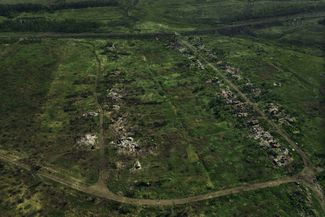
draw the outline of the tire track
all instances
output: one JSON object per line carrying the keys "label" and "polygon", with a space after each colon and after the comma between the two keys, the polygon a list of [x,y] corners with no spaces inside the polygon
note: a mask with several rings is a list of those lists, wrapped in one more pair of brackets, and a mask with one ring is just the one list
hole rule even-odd
{"label": "tire track", "polygon": [[246,183],[236,187],[224,189],[200,195],[181,198],[171,199],[141,199],[125,197],[120,195],[115,194],[97,184],[92,186],[88,186],[82,182],[76,181],[71,177],[61,177],[60,174],[52,173],[50,167],[43,168],[38,172],[34,172],[26,165],[0,153],[0,160],[4,161],[17,167],[25,170],[30,173],[49,180],[80,192],[121,203],[133,205],[144,206],[170,206],[179,205],[197,202],[216,198],[240,193],[245,192],[258,190],[267,188],[276,187],[284,184],[293,183],[300,183],[300,176],[289,176],[280,178],[280,179],[263,182],[251,183]]}

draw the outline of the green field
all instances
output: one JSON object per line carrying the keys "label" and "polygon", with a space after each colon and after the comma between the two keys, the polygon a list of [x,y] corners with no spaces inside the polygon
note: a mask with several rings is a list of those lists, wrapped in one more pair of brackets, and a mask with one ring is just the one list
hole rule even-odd
{"label": "green field", "polygon": [[152,0],[48,1],[44,0],[18,1],[0,1],[0,216],[208,216],[271,216],[325,216],[325,203],[324,70],[325,0],[282,1]]}

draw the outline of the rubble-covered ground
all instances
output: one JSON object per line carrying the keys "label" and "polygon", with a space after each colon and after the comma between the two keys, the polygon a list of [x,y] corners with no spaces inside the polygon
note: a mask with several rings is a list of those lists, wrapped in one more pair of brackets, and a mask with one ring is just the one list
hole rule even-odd
{"label": "rubble-covered ground", "polygon": [[[28,153],[32,162],[53,166],[80,180],[92,183],[96,182],[99,168],[101,127],[103,128],[105,169],[109,174],[107,185],[111,191],[128,197],[145,198],[173,198],[193,195],[239,185],[243,183],[270,180],[301,171],[301,159],[279,136],[274,133],[272,128],[263,122],[254,111],[237,96],[229,91],[223,81],[211,70],[203,68],[171,45],[172,39],[162,40],[128,40],[92,41],[90,46],[86,40],[68,41],[56,51],[61,57],[52,72],[52,79],[48,87],[48,92],[34,118],[38,131],[32,138],[27,137],[25,146],[10,146],[10,137],[3,137],[3,141],[7,141],[5,148],[13,148],[23,153]],[[233,77],[231,71],[238,72],[243,79],[249,79],[249,84],[244,82],[241,87],[255,89],[248,96],[256,100],[275,121],[285,118],[287,124],[300,131],[299,136],[304,135],[300,116],[284,103],[273,96],[264,98],[264,94],[271,94],[272,89],[264,89],[263,85],[256,81],[255,74],[249,74],[235,62],[228,61],[225,56],[216,62],[225,73],[229,73],[230,78],[237,80],[238,76]],[[201,43],[217,43],[222,40],[226,46],[227,40],[235,40],[253,43],[250,39],[222,37],[214,41],[210,38],[204,38]],[[17,45],[16,56],[28,48],[37,48],[37,44]],[[102,109],[104,118],[102,127],[99,123],[99,111],[95,95]],[[269,82],[273,89],[286,88],[285,81],[281,81],[281,87],[273,87],[274,80]],[[41,44],[50,46],[54,42],[45,40]],[[279,54],[289,51],[277,47]],[[98,68],[97,57],[100,62],[100,71]],[[231,66],[221,67],[226,63]],[[197,40],[189,38],[193,43]]]}
{"label": "rubble-covered ground", "polygon": [[[115,43],[116,52],[124,52],[128,55],[120,55],[113,61],[108,60],[105,84],[109,94],[102,99],[106,109],[110,114],[108,138],[107,153],[110,177],[108,181],[109,189],[119,194],[135,197],[158,198],[180,197],[182,195],[193,195],[240,184],[246,182],[269,180],[299,171],[301,160],[293,153],[289,153],[285,142],[279,149],[279,154],[272,157],[252,136],[250,128],[241,124],[241,119],[234,116],[229,106],[221,100],[216,99],[217,94],[222,90],[221,86],[207,82],[217,76],[213,72],[195,65],[185,56],[179,54],[178,50],[170,47],[170,40],[136,41],[117,41]],[[141,169],[134,171],[134,164],[137,159],[141,164]],[[284,157],[289,159],[281,163]],[[279,163],[274,162],[279,159]]]}
{"label": "rubble-covered ground", "polygon": [[[0,158],[30,166],[31,172],[0,161],[0,216],[195,216],[282,216],[325,216],[313,191],[302,183],[294,183],[236,194],[180,206],[166,207],[131,206],[81,193],[37,175],[38,171],[49,170],[48,177],[52,174],[96,187],[106,185],[111,192],[130,198],[155,199],[183,198],[257,182],[275,180],[288,176],[293,177],[303,170],[303,161],[297,152],[265,119],[269,119],[282,128],[310,159],[319,185],[325,190],[324,101],[324,20],[322,13],[323,1],[233,1],[195,0],[184,1],[176,0],[119,1],[121,5],[90,7],[84,5],[94,4],[87,0],[76,8],[46,10],[34,5],[20,6],[7,15],[0,9],[0,36],[17,36],[10,39],[0,38]],[[75,38],[53,39],[47,38],[19,37],[19,34],[32,35],[62,25],[60,31],[67,31],[71,28],[82,33],[89,24],[95,24],[85,32],[95,38]],[[261,18],[295,16],[290,20],[230,31],[210,32],[214,28],[231,24],[257,21]],[[189,36],[151,35],[132,37],[134,33],[192,31],[210,29],[203,33],[190,32]],[[56,4],[68,3],[65,7],[72,7],[77,1],[28,0],[29,3]],[[231,82],[267,116],[264,117],[226,82],[225,78]],[[96,37],[97,32],[130,34],[120,39]],[[0,4],[25,3],[20,0],[0,0]],[[180,38],[194,46],[196,54],[181,43]],[[315,18],[308,18],[313,10]],[[215,66],[215,71],[206,62]],[[63,25],[66,21],[72,25]]]}
{"label": "rubble-covered ground", "polygon": [[[49,84],[41,105],[33,116],[37,132],[31,137],[25,137],[26,145],[14,146],[14,132],[2,137],[4,149],[13,149],[30,155],[30,161],[39,164],[50,165],[79,180],[91,183],[97,182],[101,146],[99,137],[104,136],[104,168],[109,174],[107,185],[111,191],[128,197],[145,198],[172,198],[193,195],[239,185],[243,183],[270,180],[299,172],[302,167],[300,158],[267,124],[263,123],[249,106],[241,102],[239,97],[234,96],[214,71],[202,68],[177,49],[170,46],[172,39],[162,40],[128,40],[92,41],[90,46],[86,40],[65,42],[64,46],[56,47],[58,62],[53,69]],[[290,124],[295,131],[299,131],[297,138],[304,138],[304,123],[308,123],[309,118],[302,122],[304,114],[294,111],[301,108],[291,108],[273,95],[263,98],[265,94],[275,94],[271,88],[265,90],[264,85],[270,85],[275,90],[286,87],[285,81],[270,80],[268,84],[262,84],[255,79],[256,74],[249,74],[238,63],[226,60],[230,54],[217,61],[221,67],[233,80],[232,71],[238,72],[243,79],[249,79],[250,84],[244,83],[241,88],[255,88],[249,96],[256,100],[267,113],[276,121],[284,120],[283,125]],[[218,43],[221,39],[225,46],[229,40],[238,40],[239,48],[241,42],[252,43],[251,39],[222,37],[214,40],[205,37],[201,43]],[[38,44],[18,44],[14,55],[23,55],[25,49],[37,48]],[[288,50],[277,48],[275,58]],[[52,46],[53,41],[43,40],[42,46]],[[100,111],[104,115],[103,126],[99,122]],[[274,82],[281,82],[281,87],[273,87]],[[221,61],[230,65],[223,69]],[[102,111],[97,107],[96,95]],[[317,155],[312,157],[317,163],[322,161],[316,159]],[[318,63],[316,57],[309,60]],[[97,57],[100,62],[100,71],[98,67]],[[100,135],[102,126],[104,134]],[[308,147],[303,146],[307,152]]]}

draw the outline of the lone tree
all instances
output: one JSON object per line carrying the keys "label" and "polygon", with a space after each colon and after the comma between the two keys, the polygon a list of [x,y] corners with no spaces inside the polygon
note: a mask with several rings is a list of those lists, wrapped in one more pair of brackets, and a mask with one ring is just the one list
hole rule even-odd
{"label": "lone tree", "polygon": [[139,0],[120,0],[119,3],[120,1],[120,5],[122,9],[128,17],[131,16],[131,12],[133,8],[134,9],[139,2]]}

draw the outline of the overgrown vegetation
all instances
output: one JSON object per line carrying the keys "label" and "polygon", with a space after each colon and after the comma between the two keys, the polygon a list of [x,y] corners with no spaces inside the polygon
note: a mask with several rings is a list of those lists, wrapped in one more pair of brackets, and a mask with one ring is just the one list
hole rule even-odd
{"label": "overgrown vegetation", "polygon": [[52,12],[57,10],[70,9],[77,9],[95,7],[113,6],[117,6],[118,2],[114,0],[97,0],[93,1],[65,2],[60,2],[60,1],[56,4],[48,5],[31,3],[11,4],[0,4],[0,16],[11,16],[15,14],[15,13],[28,12],[32,12],[47,11]]}
{"label": "overgrown vegetation", "polygon": [[2,44],[2,48],[0,69],[1,77],[1,87],[0,96],[2,103],[1,110],[1,138],[0,142],[2,146],[15,150],[26,150],[34,148],[26,146],[32,145],[35,141],[34,132],[39,130],[39,123],[35,121],[41,110],[43,104],[46,99],[47,93],[52,80],[52,73],[57,67],[59,57],[57,44],[49,41],[47,42],[35,43],[27,44],[15,43],[9,46]]}
{"label": "overgrown vegetation", "polygon": [[[37,0],[8,2],[0,0],[0,105],[0,158],[6,161],[0,163],[0,213],[5,216],[108,216],[166,216],[325,216],[319,201],[320,188],[325,188],[324,109],[324,1],[278,1],[154,0],[139,1],[135,0],[116,1],[112,0],[83,1],[75,0]],[[115,200],[121,196],[142,199],[184,199],[188,197],[237,187],[245,189],[254,182],[262,185],[271,180],[276,181],[289,179],[284,184],[220,197],[179,206],[161,207],[133,206],[94,197],[108,195]],[[44,39],[48,37],[79,37],[79,39]],[[79,184],[85,188],[84,193],[73,191]],[[183,39],[194,47],[194,52],[179,40]],[[289,140],[276,129],[275,125],[282,128]],[[294,147],[299,147],[308,157],[303,157]],[[14,169],[23,165],[32,170]],[[311,162],[309,168],[304,161],[308,158]],[[269,140],[260,140],[266,134]],[[81,34],[64,34],[60,33],[85,33]],[[316,183],[321,187],[315,190]],[[174,33],[182,32],[183,36]]]}
{"label": "overgrown vegetation", "polygon": [[41,19],[17,19],[15,20],[6,20],[0,24],[0,29],[4,32],[70,32],[74,33],[87,32],[96,32],[99,25],[98,23],[89,21],[90,22],[84,21],[66,20],[60,21]]}

